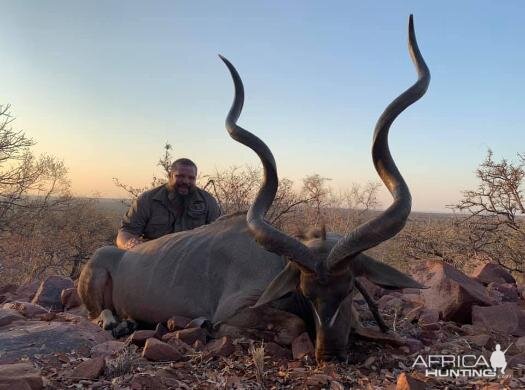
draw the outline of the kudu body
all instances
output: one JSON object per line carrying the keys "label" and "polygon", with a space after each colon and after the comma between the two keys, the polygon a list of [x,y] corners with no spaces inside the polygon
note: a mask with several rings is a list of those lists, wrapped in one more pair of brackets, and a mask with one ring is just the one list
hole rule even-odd
{"label": "kudu body", "polygon": [[[248,213],[223,217],[212,224],[190,231],[172,234],[140,245],[126,252],[110,247],[101,248],[86,265],[80,277],[79,293],[91,316],[107,328],[115,326],[114,311],[120,318],[153,323],[166,321],[170,316],[206,317],[216,324],[242,326],[243,312],[255,311],[272,305],[313,319],[317,360],[345,358],[350,333],[355,324],[352,303],[355,287],[363,293],[379,325],[385,328],[373,302],[357,280],[356,276],[364,276],[374,283],[389,288],[423,287],[411,278],[389,266],[367,256],[363,252],[394,236],[403,228],[411,208],[411,196],[407,185],[396,167],[388,147],[389,127],[400,113],[424,95],[430,81],[430,74],[417,46],[411,15],[409,23],[409,50],[418,72],[418,81],[391,103],[379,119],[374,134],[372,156],[378,174],[394,198],[392,205],[379,215],[346,235],[324,234],[300,241],[277,230],[263,219],[275,197],[278,181],[276,166],[272,153],[262,140],[237,125],[244,99],[244,91],[241,79],[232,64],[221,56],[232,76],[235,87],[235,99],[226,120],[226,127],[231,137],[255,151],[261,160],[264,170],[263,184]],[[302,308],[295,307],[300,301]]]}

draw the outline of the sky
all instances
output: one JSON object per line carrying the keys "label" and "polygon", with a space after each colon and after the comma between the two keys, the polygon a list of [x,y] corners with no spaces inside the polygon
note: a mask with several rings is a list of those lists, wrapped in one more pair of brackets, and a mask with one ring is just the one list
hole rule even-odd
{"label": "sky", "polygon": [[[160,171],[156,165],[166,142],[172,143],[174,156],[194,159],[203,174],[237,165],[259,165],[255,153],[230,139],[223,125],[234,95],[230,76],[217,54],[225,55],[236,67],[244,81],[246,100],[239,124],[262,138],[274,152],[280,176],[289,178],[299,185],[303,177],[315,173],[331,179],[330,184],[335,190],[349,189],[352,184],[379,180],[372,164],[370,150],[374,124],[386,106],[417,79],[407,51],[407,26],[409,14],[413,13],[418,44],[433,76],[426,96],[400,115],[391,128],[390,141],[392,154],[412,191],[414,211],[441,211],[461,198],[461,191],[477,186],[474,171],[491,147],[496,158],[513,160],[518,152],[524,153],[525,85],[524,17],[525,2],[517,0],[497,1],[245,1],[8,1],[0,0],[3,18],[0,27],[0,104],[10,103],[16,119],[13,125],[38,142],[34,150],[56,156],[67,165],[75,195],[125,196],[112,182],[114,177],[132,186],[144,186]],[[390,203],[385,190],[379,196],[384,207]]]}

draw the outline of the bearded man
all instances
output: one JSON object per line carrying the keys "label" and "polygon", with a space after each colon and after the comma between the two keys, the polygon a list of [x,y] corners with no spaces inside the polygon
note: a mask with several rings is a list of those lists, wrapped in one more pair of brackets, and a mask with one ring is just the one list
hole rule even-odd
{"label": "bearded man", "polygon": [[116,243],[118,248],[127,250],[144,241],[158,238],[166,234],[193,229],[212,222],[220,216],[220,209],[216,200],[210,193],[196,186],[197,166],[190,159],[182,158],[173,162],[170,168],[168,183],[142,193],[133,203],[124,217],[118,232]]}

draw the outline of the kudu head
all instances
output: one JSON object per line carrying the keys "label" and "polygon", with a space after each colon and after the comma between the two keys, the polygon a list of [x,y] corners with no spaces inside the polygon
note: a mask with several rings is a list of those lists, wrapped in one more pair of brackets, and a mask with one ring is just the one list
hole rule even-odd
{"label": "kudu head", "polygon": [[351,329],[351,303],[357,276],[364,276],[374,283],[387,288],[422,288],[420,284],[397,270],[362,253],[394,236],[403,228],[411,210],[411,196],[407,185],[398,170],[389,150],[388,135],[391,124],[400,113],[423,96],[429,84],[430,73],[418,48],[411,15],[409,21],[409,51],[418,73],[418,81],[404,92],[389,105],[378,120],[373,137],[372,155],[375,169],[393,197],[393,204],[379,215],[356,228],[345,236],[330,234],[303,240],[296,239],[283,233],[266,222],[264,218],[276,195],[278,184],[278,179],[274,157],[265,143],[256,136],[237,125],[244,101],[244,91],[241,79],[235,68],[228,60],[221,56],[232,76],[235,88],[235,98],[226,120],[226,127],[231,137],[255,151],[261,160],[264,170],[263,184],[247,214],[247,222],[250,230],[259,244],[269,251],[286,257],[290,261],[281,273],[273,280],[260,297],[255,306],[266,304],[292,291],[300,292],[311,304],[316,329],[316,357],[318,361],[345,357]]}

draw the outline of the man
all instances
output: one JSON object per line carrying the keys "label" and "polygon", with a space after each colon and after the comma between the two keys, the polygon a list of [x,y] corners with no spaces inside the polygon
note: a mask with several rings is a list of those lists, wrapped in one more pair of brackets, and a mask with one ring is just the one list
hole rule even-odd
{"label": "man", "polygon": [[220,216],[220,209],[214,197],[206,191],[196,187],[197,166],[190,160],[185,158],[174,161],[170,168],[168,183],[143,193],[135,200],[123,219],[117,235],[116,244],[121,249],[129,249],[142,242],[160,237],[170,233],[192,229],[212,222]]}

